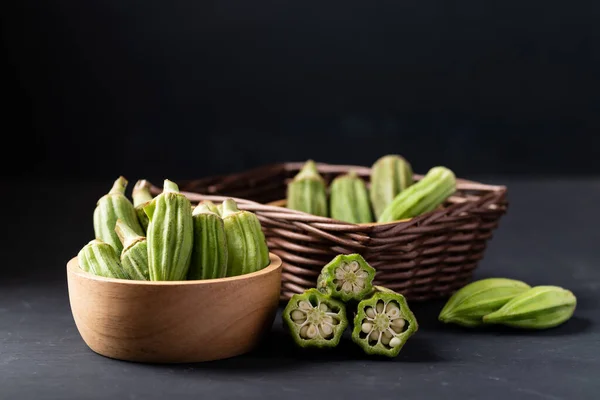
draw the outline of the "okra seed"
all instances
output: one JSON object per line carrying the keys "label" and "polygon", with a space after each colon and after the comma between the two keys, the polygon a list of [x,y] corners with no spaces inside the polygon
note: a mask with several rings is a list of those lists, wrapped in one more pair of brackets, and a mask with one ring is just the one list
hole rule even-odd
{"label": "okra seed", "polygon": [[319,306],[319,308],[320,310],[325,312],[329,311],[329,310],[328,306],[325,303],[321,303]]}
{"label": "okra seed", "polygon": [[376,314],[375,310],[373,308],[369,307],[368,306],[365,310],[366,315],[370,318],[375,318]]}
{"label": "okra seed", "polygon": [[314,324],[310,324],[309,326],[308,324],[308,328],[306,332],[306,336],[310,339],[312,339],[317,336],[318,332],[318,331],[315,325]]}
{"label": "okra seed", "polygon": [[351,292],[352,290],[352,284],[348,282],[344,282],[342,286],[342,290],[345,292]]}
{"label": "okra seed", "polygon": [[385,330],[383,333],[383,337],[385,337],[389,340],[393,337],[395,336],[388,330]]}
{"label": "okra seed", "polygon": [[322,332],[322,336],[327,337],[325,336],[329,336],[332,332],[333,334],[333,328],[331,325],[327,324],[322,324],[320,327],[320,328]]}
{"label": "okra seed", "polygon": [[355,284],[353,284],[352,287],[353,292],[357,293],[361,292],[364,288],[364,286],[362,286],[357,283]]}
{"label": "okra seed", "polygon": [[348,272],[352,271],[351,270],[351,269],[349,264],[344,264],[343,267],[344,270]]}
{"label": "okra seed", "polygon": [[378,301],[376,305],[376,307],[377,313],[381,314],[384,310],[384,305],[383,301]]}
{"label": "okra seed", "polygon": [[357,271],[359,268],[359,263],[356,261],[352,261],[350,264],[350,269],[353,271]]}
{"label": "okra seed", "polygon": [[400,318],[398,319],[396,319],[391,322],[392,328],[397,332],[402,332],[403,329],[406,323],[404,319]]}
{"label": "okra seed", "polygon": [[364,322],[361,326],[361,328],[362,332],[367,333],[367,334],[371,332],[373,326],[372,323],[366,322]]}
{"label": "okra seed", "polygon": [[368,273],[365,271],[363,270],[359,270],[361,271],[356,272],[356,276],[359,278],[360,278],[364,279],[368,277]]}
{"label": "okra seed", "polygon": [[299,333],[300,337],[305,338],[307,338],[307,332],[309,327],[308,325],[304,325],[300,330]]}
{"label": "okra seed", "polygon": [[379,331],[375,330],[373,330],[369,336],[369,340],[374,341],[378,341],[379,339]]}
{"label": "okra seed", "polygon": [[394,338],[390,340],[389,345],[392,347],[396,347],[400,345],[401,344],[401,340],[397,337],[394,337]]}
{"label": "okra seed", "polygon": [[313,308],[310,302],[303,300],[299,302],[298,305],[299,308],[305,310],[309,310]]}
{"label": "okra seed", "polygon": [[299,310],[295,310],[291,312],[291,316],[294,321],[302,321],[306,320],[306,314],[303,312]]}
{"label": "okra seed", "polygon": [[341,268],[337,268],[335,271],[335,278],[339,279],[343,279],[345,275],[345,274],[344,270]]}
{"label": "okra seed", "polygon": [[386,345],[390,345],[389,344],[391,340],[391,338],[385,336],[385,334],[384,334],[381,339],[382,344]]}
{"label": "okra seed", "polygon": [[387,308],[386,313],[391,319],[398,318],[400,315],[400,309],[396,306],[392,304],[388,304]]}

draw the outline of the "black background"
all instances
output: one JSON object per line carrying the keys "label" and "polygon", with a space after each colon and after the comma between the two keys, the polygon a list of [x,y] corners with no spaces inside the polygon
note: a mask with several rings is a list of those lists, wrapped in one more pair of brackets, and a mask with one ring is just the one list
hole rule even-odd
{"label": "black background", "polygon": [[21,161],[19,169],[3,159],[2,175],[34,174],[43,178],[66,177],[112,179],[118,174],[178,179],[238,171],[267,163],[312,158],[325,162],[368,165],[381,155],[392,152],[404,154],[420,173],[437,164],[447,165],[461,175],[500,174],[555,175],[600,173],[599,150],[600,67],[599,22],[600,8],[594,1],[565,2],[500,2],[423,0],[365,2],[361,1],[294,2],[229,0],[211,1],[57,1],[25,0],[2,7],[2,44],[8,60],[3,93],[10,104],[4,111],[6,140],[17,145]]}

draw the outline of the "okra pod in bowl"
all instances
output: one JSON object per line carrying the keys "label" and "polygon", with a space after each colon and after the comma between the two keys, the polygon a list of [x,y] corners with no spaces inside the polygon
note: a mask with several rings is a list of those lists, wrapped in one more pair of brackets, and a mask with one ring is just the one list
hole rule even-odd
{"label": "okra pod in bowl", "polygon": [[101,277],[81,269],[76,257],[67,263],[67,274],[69,297],[72,313],[78,330],[86,344],[95,352],[111,358],[141,362],[168,363],[199,362],[227,358],[245,353],[253,349],[271,328],[279,302],[282,263],[278,256],[271,253],[269,257],[269,265],[255,272],[237,276],[202,280],[160,281],[131,280]]}

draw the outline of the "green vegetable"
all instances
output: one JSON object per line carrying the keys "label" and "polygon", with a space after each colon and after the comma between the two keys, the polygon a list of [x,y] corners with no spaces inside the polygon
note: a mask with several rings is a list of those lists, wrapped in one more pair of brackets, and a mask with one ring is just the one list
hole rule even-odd
{"label": "green vegetable", "polygon": [[104,277],[122,279],[130,279],[129,275],[123,269],[114,248],[110,245],[95,238],[82,248],[78,254],[78,262],[81,269],[87,272]]}
{"label": "green vegetable", "polygon": [[219,216],[221,216],[222,207],[221,203],[219,206],[217,206],[212,202],[208,200],[203,200],[199,205],[201,204],[205,206],[208,210]]}
{"label": "green vegetable", "polygon": [[291,209],[305,212],[311,214],[324,217],[328,216],[327,203],[326,185],[324,180],[318,172],[315,162],[309,159],[301,170],[287,186],[287,207]]}
{"label": "green vegetable", "polygon": [[138,221],[134,207],[130,200],[124,194],[128,181],[121,175],[114,183],[109,193],[101,197],[98,201],[94,213],[94,229],[96,238],[112,246],[115,250],[117,254],[121,253],[123,247],[115,231],[115,227],[117,219],[121,219],[131,227],[137,234],[144,235],[143,231]]}
{"label": "green vegetable", "polygon": [[123,245],[123,250],[120,257],[122,267],[132,280],[149,280],[148,257],[147,241],[145,237],[138,234],[122,220],[118,219],[116,225],[115,230],[119,238]]}
{"label": "green vegetable", "polygon": [[348,324],[346,316],[346,310],[344,304],[323,294],[316,289],[309,289],[301,294],[294,294],[283,311],[283,320],[284,324],[290,333],[295,343],[299,346],[305,348],[311,347],[316,348],[325,348],[337,346]]}
{"label": "green vegetable", "polygon": [[338,220],[353,223],[366,223],[373,222],[371,207],[368,193],[365,182],[353,171],[348,174],[340,176],[334,179],[330,188],[330,207],[331,217]]}
{"label": "green vegetable", "polygon": [[340,254],[327,264],[323,268],[317,280],[317,288],[323,293],[346,302],[352,300],[360,301],[373,290],[372,282],[375,275],[375,269],[368,264],[360,254],[354,254],[346,255]]}
{"label": "green vegetable", "polygon": [[142,228],[145,233],[149,224],[149,220],[143,208],[152,200],[152,196],[150,192],[150,184],[145,180],[138,180],[134,186],[132,194],[133,200],[133,204],[135,208],[139,223]]}
{"label": "green vegetable", "polygon": [[188,199],[180,193],[177,184],[165,179],[163,192],[154,198],[144,209],[149,218],[147,234],[148,256],[150,281],[163,281],[184,280],[188,272],[193,244],[193,226],[191,205]]}
{"label": "green vegetable", "polygon": [[266,240],[259,221],[256,215],[248,211],[242,211],[238,209],[236,202],[232,199],[228,199],[223,202],[222,209],[222,215],[226,237],[227,247],[227,276],[237,276],[257,271],[262,269],[269,265],[270,261]]}
{"label": "green vegetable", "polygon": [[577,301],[574,295],[571,291],[555,286],[537,286],[522,293],[513,298],[498,310],[483,317],[483,322],[487,324],[501,324],[513,327],[538,330],[555,327],[567,321],[573,315]]}
{"label": "green vegetable", "polygon": [[439,314],[439,320],[446,323],[452,323],[467,327],[473,327],[483,325],[483,316],[499,309],[516,296],[530,289],[530,286],[523,282],[516,280],[501,278],[489,278],[470,283],[453,294]]}
{"label": "green vegetable", "polygon": [[191,261],[188,276],[189,280],[221,278],[226,276],[228,253],[224,224],[220,216],[210,209],[217,210],[213,203],[202,202],[192,212],[194,231],[194,242]]}
{"label": "green vegetable", "polygon": [[371,169],[371,181],[370,196],[376,219],[379,218],[384,210],[394,199],[398,194],[413,184],[413,172],[410,164],[402,157],[398,155],[387,155],[377,160],[373,165]]}
{"label": "green vegetable", "polygon": [[378,222],[383,223],[414,217],[433,210],[440,205],[451,195],[456,191],[456,180],[453,172],[445,167],[433,167],[423,179],[400,192],[388,206],[384,210],[379,217]]}
{"label": "green vegetable", "polygon": [[363,300],[357,305],[357,313],[354,319],[354,327],[352,333],[352,340],[362,348],[365,353],[372,355],[380,355],[390,357],[396,357],[406,342],[418,329],[418,324],[405,299],[402,295],[380,286],[375,286],[375,291],[371,297]]}

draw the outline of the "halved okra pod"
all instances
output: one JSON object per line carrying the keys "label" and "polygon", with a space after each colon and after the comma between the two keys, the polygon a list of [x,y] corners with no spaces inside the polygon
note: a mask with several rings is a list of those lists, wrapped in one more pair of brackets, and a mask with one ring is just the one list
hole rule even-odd
{"label": "halved okra pod", "polygon": [[413,184],[413,172],[410,164],[402,157],[398,155],[387,155],[378,159],[373,165],[371,169],[371,179],[370,196],[376,220],[380,216],[387,205],[391,203],[398,194]]}
{"label": "halved okra pod", "polygon": [[294,341],[298,346],[306,348],[311,347],[321,348],[337,346],[343,333],[348,325],[345,307],[343,303],[328,296],[313,288],[307,290],[301,294],[294,294],[283,311],[283,320]]}
{"label": "halved okra pod", "polygon": [[123,268],[113,246],[95,238],[82,248],[78,254],[78,262],[81,269],[85,271],[99,276],[120,279],[130,279],[130,277]]}
{"label": "halved okra pod", "polygon": [[147,229],[149,221],[148,217],[144,211],[144,207],[153,199],[152,195],[150,192],[150,184],[145,180],[138,180],[134,186],[132,193],[133,203],[140,225],[145,232]]}
{"label": "halved okra pod", "polygon": [[287,186],[287,208],[304,212],[318,216],[328,216],[328,211],[327,198],[325,181],[318,172],[315,162],[309,159],[300,171]]}
{"label": "halved okra pod", "polygon": [[147,242],[146,237],[139,235],[128,225],[123,221],[118,218],[116,225],[115,230],[123,245],[123,250],[120,257],[122,267],[132,280],[149,280],[148,257]]}
{"label": "halved okra pod", "polygon": [[115,231],[116,219],[120,219],[127,223],[137,234],[144,235],[143,231],[140,225],[133,205],[129,199],[125,196],[125,191],[128,181],[121,175],[114,183],[109,193],[100,198],[97,203],[94,213],[94,229],[96,238],[113,246],[117,254],[120,254],[123,248],[121,243]]}
{"label": "halved okra pod", "polygon": [[352,171],[347,174],[336,177],[332,182],[330,188],[330,209],[331,217],[338,220],[351,223],[366,223],[373,222],[373,219],[369,197],[365,182],[357,175],[355,171]]}
{"label": "halved okra pod", "polygon": [[418,329],[418,324],[405,299],[402,295],[380,286],[375,286],[374,294],[369,298],[363,300],[358,304],[352,334],[352,340],[362,348],[367,354],[391,357],[397,356],[405,343]]}
{"label": "halved okra pod", "polygon": [[346,255],[340,254],[327,264],[323,268],[317,280],[317,287],[321,292],[346,302],[352,300],[360,301],[373,290],[372,283],[376,270],[370,266],[360,254],[352,254]]}
{"label": "halved okra pod", "polygon": [[212,207],[206,202],[202,202],[196,207],[192,213],[194,230],[194,242],[188,276],[189,280],[221,278],[226,276],[228,255],[226,238],[223,220],[212,210],[217,208],[211,203]]}
{"label": "halved okra pod", "polygon": [[257,216],[253,212],[239,210],[236,203],[233,199],[227,199],[222,204],[222,215],[225,231],[228,250],[227,259],[227,276],[237,276],[257,271],[262,269],[269,265],[270,261],[266,240]]}
{"label": "halved okra pod", "polygon": [[193,227],[191,203],[179,190],[178,186],[173,182],[165,179],[163,192],[154,198],[144,209],[149,218],[149,223],[147,233],[148,259],[150,280],[154,281],[179,280],[185,280],[188,272],[193,243]]}

